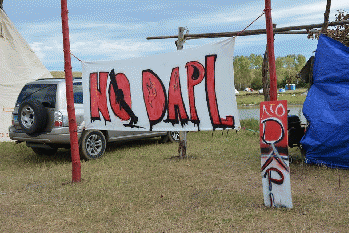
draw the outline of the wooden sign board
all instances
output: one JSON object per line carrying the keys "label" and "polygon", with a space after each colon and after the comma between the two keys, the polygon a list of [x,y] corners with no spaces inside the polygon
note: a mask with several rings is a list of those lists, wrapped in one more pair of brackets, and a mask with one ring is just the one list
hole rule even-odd
{"label": "wooden sign board", "polygon": [[287,103],[286,99],[281,101],[265,101],[260,104],[260,137],[261,159],[261,170],[264,199],[265,206],[276,207],[282,207],[291,208],[293,207],[291,195],[290,176],[290,172],[288,152],[287,117]]}

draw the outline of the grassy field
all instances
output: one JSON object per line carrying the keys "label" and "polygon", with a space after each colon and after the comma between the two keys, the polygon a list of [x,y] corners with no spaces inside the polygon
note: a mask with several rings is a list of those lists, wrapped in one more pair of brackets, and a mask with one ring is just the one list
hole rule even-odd
{"label": "grassy field", "polygon": [[[65,75],[64,71],[52,71],[50,72],[53,77],[56,78],[64,78],[65,76]],[[80,77],[82,76],[82,72],[73,72],[73,77]]]}
{"label": "grassy field", "polygon": [[[265,208],[263,201],[260,166],[259,134],[243,129],[239,131],[193,132],[188,133],[188,159],[179,160],[177,156],[178,144],[160,144],[154,139],[111,145],[103,158],[94,161],[82,162],[82,183],[71,184],[71,162],[69,150],[62,150],[54,157],[37,156],[23,144],[1,143],[0,160],[0,232],[236,232],[346,232],[349,221],[349,198],[347,194],[349,186],[349,170],[330,169],[320,166],[311,166],[304,164],[298,148],[290,150],[293,160],[290,166],[292,194],[294,209]],[[243,121],[242,126],[256,131],[259,127],[257,121]]]}
{"label": "grassy field", "polygon": [[[285,91],[287,92],[282,93],[278,93],[278,97],[277,95],[278,100],[287,100],[289,105],[296,105],[303,104],[305,100],[306,96],[307,95],[302,95],[307,89],[302,88],[304,89],[290,90]],[[241,91],[240,91],[238,95],[236,95],[237,104],[240,106],[249,105],[258,105],[261,103],[260,102],[264,101],[264,95],[257,92],[252,92],[252,93]]]}

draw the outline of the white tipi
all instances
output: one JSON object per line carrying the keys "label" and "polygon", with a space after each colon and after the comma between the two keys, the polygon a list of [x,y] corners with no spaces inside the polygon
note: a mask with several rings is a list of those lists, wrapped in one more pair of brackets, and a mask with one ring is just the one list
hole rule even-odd
{"label": "white tipi", "polygon": [[52,76],[32,50],[26,41],[20,35],[2,8],[2,4],[3,0],[0,0],[0,141],[9,141],[8,132],[8,128],[11,124],[12,112],[18,95],[25,83],[41,78],[52,78]]}

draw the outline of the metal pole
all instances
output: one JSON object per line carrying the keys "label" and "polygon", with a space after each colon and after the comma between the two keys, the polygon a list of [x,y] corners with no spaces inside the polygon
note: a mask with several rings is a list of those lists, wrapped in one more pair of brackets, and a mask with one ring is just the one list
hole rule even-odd
{"label": "metal pole", "polygon": [[[179,134],[179,150],[178,148],[179,156],[180,158],[184,158],[186,157],[187,141],[187,132],[185,131],[180,131]],[[178,30],[178,39],[175,43],[177,47],[177,50],[181,50],[183,49],[183,45],[185,41],[184,36],[185,27],[179,27]]]}
{"label": "metal pole", "polygon": [[272,22],[271,11],[271,0],[265,0],[265,6],[266,24],[267,40],[268,54],[269,64],[270,84],[270,100],[272,101],[276,101],[277,99],[277,87],[276,68],[275,64],[274,45],[273,26]]}
{"label": "metal pole", "polygon": [[69,32],[68,17],[67,0],[61,0],[61,12],[62,22],[63,44],[64,47],[65,71],[66,89],[67,107],[69,122],[70,142],[71,146],[72,168],[72,182],[81,182],[81,165],[80,160],[78,140],[77,131],[77,126],[75,113],[73,88],[72,71],[71,62],[70,49]]}

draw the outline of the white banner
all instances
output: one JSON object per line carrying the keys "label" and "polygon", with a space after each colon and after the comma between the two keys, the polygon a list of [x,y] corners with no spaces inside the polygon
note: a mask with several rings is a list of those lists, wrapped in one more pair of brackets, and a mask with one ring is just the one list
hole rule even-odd
{"label": "white banner", "polygon": [[240,124],[235,96],[233,64],[233,53],[235,40],[231,38],[217,43],[191,49],[186,49],[164,54],[126,60],[112,61],[83,62],[83,69],[84,115],[87,129],[135,131],[141,130],[150,131],[191,131],[239,128]]}

